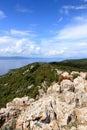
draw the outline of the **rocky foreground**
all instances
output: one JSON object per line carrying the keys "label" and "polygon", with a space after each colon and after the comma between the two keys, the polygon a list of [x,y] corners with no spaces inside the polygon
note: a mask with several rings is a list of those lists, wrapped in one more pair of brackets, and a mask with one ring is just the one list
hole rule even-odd
{"label": "rocky foreground", "polygon": [[[40,97],[37,97],[37,100],[35,100],[25,96],[26,97],[20,98],[16,98],[11,102],[7,103],[6,108],[2,108],[0,111],[0,130],[87,130],[87,74],[82,72],[74,72],[70,73],[70,74],[66,72],[62,72],[57,70],[57,73],[62,76],[60,76],[60,81],[59,79],[58,83],[54,83],[48,88],[47,93],[44,93],[43,90],[39,89]],[[78,76],[75,77],[76,73]],[[74,74],[74,78],[73,76]]]}

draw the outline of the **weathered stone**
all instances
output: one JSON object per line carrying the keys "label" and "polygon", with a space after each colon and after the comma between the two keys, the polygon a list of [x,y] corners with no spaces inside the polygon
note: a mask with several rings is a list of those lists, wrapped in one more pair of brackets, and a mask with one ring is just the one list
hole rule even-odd
{"label": "weathered stone", "polygon": [[62,76],[66,77],[64,76],[69,77],[70,76],[68,72],[64,72],[63,71]]}
{"label": "weathered stone", "polygon": [[62,81],[60,85],[61,87],[62,92],[63,91],[67,91],[71,89],[72,91],[72,87],[74,90],[74,85],[72,81],[66,79]]}
{"label": "weathered stone", "polygon": [[64,98],[66,103],[71,104],[75,102],[75,94],[71,92],[68,92],[64,93]]}
{"label": "weathered stone", "polygon": [[[48,88],[47,93],[40,91],[40,98],[39,96],[37,100],[32,99],[28,97],[19,98],[15,98],[12,102],[7,103],[6,108],[1,109],[0,112],[0,127],[2,128],[5,124],[10,122],[14,119],[16,120],[16,124],[13,130],[17,129],[24,130],[69,130],[87,130],[87,89],[86,91],[87,86],[87,82],[84,77],[85,74],[84,73],[80,73],[79,72],[80,76],[76,78],[72,81],[67,79],[63,79],[59,86],[59,84],[57,83],[55,83]],[[67,73],[65,71],[64,73],[62,72],[64,76],[72,76]]]}
{"label": "weathered stone", "polygon": [[82,124],[85,124],[83,123],[87,124],[87,108],[85,107],[83,108],[77,108],[75,111],[77,118],[78,122]]}
{"label": "weathered stone", "polygon": [[69,130],[77,130],[76,127],[72,126],[73,127]]}
{"label": "weathered stone", "polygon": [[87,125],[78,125],[77,130],[87,130]]}
{"label": "weathered stone", "polygon": [[80,76],[84,79],[86,79],[87,77],[87,72],[80,72]]}
{"label": "weathered stone", "polygon": [[56,83],[54,84],[48,88],[47,93],[50,94],[54,92],[59,92],[60,86],[58,83]]}

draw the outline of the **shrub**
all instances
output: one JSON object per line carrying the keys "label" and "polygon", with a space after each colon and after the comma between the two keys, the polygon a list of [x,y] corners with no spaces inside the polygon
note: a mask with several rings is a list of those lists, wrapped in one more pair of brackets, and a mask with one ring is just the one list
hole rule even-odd
{"label": "shrub", "polygon": [[77,78],[77,77],[81,75],[77,73],[73,73],[75,74],[72,74],[73,79]]}
{"label": "shrub", "polygon": [[62,81],[62,80],[67,79],[67,80],[71,80],[70,77],[65,76],[61,75],[59,75],[58,80],[59,86],[60,84]]}

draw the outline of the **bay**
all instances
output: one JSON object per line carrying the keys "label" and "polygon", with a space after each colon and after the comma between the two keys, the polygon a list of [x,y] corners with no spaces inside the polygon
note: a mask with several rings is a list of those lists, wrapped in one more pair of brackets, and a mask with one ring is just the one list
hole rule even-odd
{"label": "bay", "polygon": [[4,57],[6,58],[0,58],[0,76],[6,74],[9,70],[14,69],[16,69],[22,67],[31,63],[38,62],[49,62],[54,61],[58,61],[61,59],[53,58],[15,58],[17,57],[13,58],[8,58]]}

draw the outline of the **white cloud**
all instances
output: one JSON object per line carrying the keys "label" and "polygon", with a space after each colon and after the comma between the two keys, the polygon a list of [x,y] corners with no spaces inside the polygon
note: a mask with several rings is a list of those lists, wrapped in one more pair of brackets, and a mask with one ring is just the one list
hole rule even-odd
{"label": "white cloud", "polygon": [[84,25],[73,25],[69,27],[65,27],[64,29],[60,30],[60,31],[55,38],[61,40],[67,39],[68,40],[82,39],[83,39],[87,38],[87,24],[82,24]]}
{"label": "white cloud", "polygon": [[67,6],[68,5],[61,7],[64,9],[70,10],[68,9],[73,9],[78,10],[87,9],[87,5],[83,5],[77,6],[69,5]]}
{"label": "white cloud", "polygon": [[10,37],[3,36],[5,37],[0,37],[0,55],[7,55],[5,56],[10,55],[17,55],[26,56],[30,56],[36,54],[38,54],[40,50],[40,48],[37,44],[36,46],[36,43],[26,38],[22,38],[18,39]]}
{"label": "white cloud", "polygon": [[3,36],[1,37],[0,38],[0,44],[2,44],[3,46],[3,44],[11,42],[11,38],[8,36]]}
{"label": "white cloud", "polygon": [[0,17],[1,19],[6,17],[5,13],[1,10],[0,11]]}
{"label": "white cloud", "polygon": [[79,43],[79,46],[86,47],[87,46],[87,42],[83,42]]}
{"label": "white cloud", "polygon": [[55,50],[51,49],[53,50],[48,50],[44,55],[49,57],[52,56],[56,56],[64,53],[64,50],[60,49],[62,50]]}
{"label": "white cloud", "polygon": [[60,11],[66,14],[70,13],[69,12],[69,10],[83,10],[87,9],[87,4],[83,5],[76,6],[72,5],[67,5],[63,6],[61,10]]}
{"label": "white cloud", "polygon": [[[50,38],[45,38],[37,39],[33,37],[34,38],[29,38],[32,36],[26,36],[31,33],[33,32],[26,31],[22,31],[14,29],[11,29],[8,36],[4,36],[0,37],[0,56],[3,55],[11,55],[26,56],[30,56],[37,57],[35,56],[44,57],[54,57],[71,58],[71,57],[75,58],[80,56],[87,57],[87,18],[85,17],[78,16],[71,19],[71,20],[69,24],[65,25],[66,26],[59,30],[56,29],[54,32],[53,37],[52,34]],[[17,37],[17,35],[21,35],[23,37]],[[15,34],[15,38],[14,36]]]}
{"label": "white cloud", "polygon": [[70,20],[70,23],[66,24],[63,28],[57,31],[56,29],[54,38],[57,42],[57,40],[62,40],[60,41],[66,40],[71,41],[78,40],[83,39],[81,40],[87,39],[87,17],[86,16],[80,17],[82,16],[77,16],[73,18]]}
{"label": "white cloud", "polygon": [[87,2],[87,0],[84,0],[84,2]]}
{"label": "white cloud", "polygon": [[48,56],[54,56],[69,58],[83,57],[87,57],[87,50],[86,52],[87,48],[87,19],[86,17],[82,17],[78,16],[79,17],[73,17],[75,18],[71,19],[70,23],[66,25],[63,29],[57,31],[57,33],[54,32],[55,36],[51,37],[50,41],[48,38],[48,40],[46,39],[42,39],[41,43],[42,43],[41,45],[43,49],[43,55],[50,57]]}
{"label": "white cloud", "polygon": [[32,13],[33,11],[34,10],[30,10],[22,6],[18,5],[16,7],[16,11],[23,13]]}
{"label": "white cloud", "polygon": [[56,40],[53,36],[50,40],[48,39],[41,40],[39,45],[35,42],[32,40],[27,39],[29,38],[17,38],[19,39],[15,38],[9,37],[3,36],[5,37],[0,37],[0,56],[2,55],[9,56],[7,55],[14,56],[16,55],[21,56],[33,56],[37,57],[35,56],[44,57],[56,57],[54,56],[58,57],[67,58],[74,56],[72,57],[75,57],[79,55],[87,55],[87,40],[85,41],[73,42],[72,40],[71,42],[63,40]]}
{"label": "white cloud", "polygon": [[86,23],[87,22],[87,18],[85,17],[80,16],[76,16],[74,19],[76,23],[77,22],[82,23],[80,22]]}
{"label": "white cloud", "polygon": [[32,32],[34,31],[29,30],[22,30],[24,31],[21,30],[11,29],[10,32],[11,35],[22,36],[26,36],[35,37],[37,35]]}

